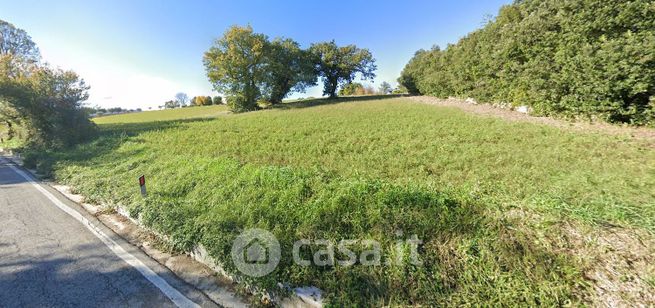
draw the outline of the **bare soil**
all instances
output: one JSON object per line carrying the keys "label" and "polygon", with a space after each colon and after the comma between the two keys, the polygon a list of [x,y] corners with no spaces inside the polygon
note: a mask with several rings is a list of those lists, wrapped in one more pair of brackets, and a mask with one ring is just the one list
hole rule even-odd
{"label": "bare soil", "polygon": [[655,237],[645,230],[609,225],[590,226],[566,220],[548,222],[549,227],[544,231],[539,231],[538,225],[543,225],[545,218],[534,212],[521,209],[511,209],[504,214],[505,218],[531,238],[546,242],[551,250],[556,253],[570,256],[579,266],[584,279],[590,285],[580,285],[577,290],[579,299],[593,307],[655,307]]}
{"label": "bare soil", "polygon": [[510,121],[527,122],[541,124],[561,128],[623,136],[633,139],[644,141],[651,146],[655,147],[655,128],[623,126],[599,122],[570,121],[546,117],[540,117],[534,116],[509,109],[499,108],[489,104],[476,103],[470,100],[454,99],[455,98],[443,99],[427,96],[413,96],[406,98],[412,101],[432,105],[457,108],[467,112],[483,116],[487,116],[499,118]]}

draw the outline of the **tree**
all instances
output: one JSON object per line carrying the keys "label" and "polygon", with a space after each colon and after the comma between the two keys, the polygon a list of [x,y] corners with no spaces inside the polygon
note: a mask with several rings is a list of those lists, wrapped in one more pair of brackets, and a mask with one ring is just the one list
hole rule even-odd
{"label": "tree", "polygon": [[322,78],[324,85],[324,89],[323,94],[332,97],[336,97],[336,93],[339,86],[352,82],[359,72],[362,80],[370,79],[372,80],[375,76],[376,65],[371,53],[366,49],[357,48],[354,44],[342,47],[337,46],[334,41],[311,44],[310,51],[313,55],[318,75]]}
{"label": "tree", "polygon": [[[88,97],[88,87],[78,75],[71,71],[65,71],[44,66],[32,66],[29,71],[16,76],[10,75],[0,69],[0,101],[2,105],[11,109],[12,122],[22,124],[28,131],[28,144],[41,147],[59,147],[68,146],[87,139],[95,133],[95,125],[88,120],[88,115],[83,108],[83,103]],[[3,62],[17,63],[8,57],[4,58]]]}
{"label": "tree", "polygon": [[227,101],[233,111],[248,111],[258,109],[257,102],[261,95],[269,75],[266,67],[267,37],[262,34],[254,33],[252,27],[231,26],[213,45],[204,55],[203,62],[207,72],[208,78],[217,92],[224,93],[232,98]]}
{"label": "tree", "polygon": [[343,86],[342,86],[338,93],[340,97],[341,96],[349,96],[363,94],[364,92],[364,86],[360,83],[355,82],[351,82],[347,84]]}
{"label": "tree", "polygon": [[655,18],[655,8],[652,0],[606,1],[599,0],[523,0],[502,7],[495,19],[443,50],[436,48],[418,51],[404,68],[398,81],[412,94],[422,94],[440,97],[471,97],[480,101],[509,103],[516,106],[527,105],[537,114],[577,118],[603,119],[607,121],[645,125],[655,125]]}
{"label": "tree", "polygon": [[167,109],[171,109],[179,107],[178,102],[175,100],[169,100],[164,103],[163,107]]}
{"label": "tree", "polygon": [[385,94],[390,94],[393,90],[392,86],[387,82],[385,81],[383,82],[382,82],[379,88],[379,89],[380,94],[387,95]]}
{"label": "tree", "polygon": [[55,147],[68,146],[86,139],[95,133],[95,126],[88,118],[89,114],[84,107],[83,103],[88,97],[88,87],[82,79],[74,72],[54,69],[46,65],[40,65],[40,55],[36,46],[27,33],[0,19],[0,118],[8,127],[8,134],[13,138],[14,126],[21,125],[28,135],[28,146]]}
{"label": "tree", "polygon": [[189,99],[187,94],[182,92],[180,92],[175,95],[175,101],[177,102],[177,106],[180,107],[186,107],[187,103]]}
{"label": "tree", "polygon": [[267,52],[267,67],[269,74],[269,78],[267,81],[267,90],[270,103],[275,104],[279,103],[292,92],[304,92],[307,87],[316,85],[317,76],[315,72],[314,65],[308,52],[301,49],[298,43],[290,39],[278,38],[269,44]]}
{"label": "tree", "polygon": [[214,96],[212,100],[212,102],[214,105],[218,105],[223,104],[223,101],[221,96]]}
{"label": "tree", "polygon": [[407,88],[401,84],[398,84],[396,88],[391,92],[394,94],[407,94],[408,92]]}
{"label": "tree", "polygon": [[35,43],[31,39],[31,38],[24,30],[16,28],[12,24],[2,20],[0,20],[0,55],[10,55],[14,57],[11,59],[24,63],[34,64],[40,61],[40,53]]}
{"label": "tree", "polygon": [[[0,59],[2,66],[1,70],[3,75],[7,77],[15,77],[27,70],[27,65],[39,62],[40,58],[40,54],[36,45],[25,31],[17,28],[13,25],[3,20],[0,20]],[[15,134],[15,127],[20,124],[21,116],[11,103],[5,100],[0,100],[0,122],[3,122],[7,128],[7,138],[12,139]]]}
{"label": "tree", "polygon": [[190,104],[193,106],[205,106],[212,105],[212,98],[209,96],[196,96],[191,99]]}

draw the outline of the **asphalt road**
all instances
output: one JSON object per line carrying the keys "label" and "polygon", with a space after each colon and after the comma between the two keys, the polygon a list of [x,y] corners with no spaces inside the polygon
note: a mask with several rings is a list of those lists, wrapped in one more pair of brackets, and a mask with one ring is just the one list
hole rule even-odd
{"label": "asphalt road", "polygon": [[[144,307],[207,306],[216,306],[210,300],[139,250],[116,235],[77,205],[46,185],[40,186],[65,205],[80,213],[94,225],[99,232],[107,236],[139,264],[145,265],[152,275],[149,281],[143,273],[144,267],[138,269],[116,253],[116,246],[109,246],[79,221],[55,205],[53,201],[9,165],[7,160],[0,158],[0,307],[62,307],[79,306]],[[176,302],[171,301],[170,290],[181,296]],[[163,293],[161,286],[163,280],[163,286],[169,286],[168,293]],[[156,286],[152,281],[160,278]]]}

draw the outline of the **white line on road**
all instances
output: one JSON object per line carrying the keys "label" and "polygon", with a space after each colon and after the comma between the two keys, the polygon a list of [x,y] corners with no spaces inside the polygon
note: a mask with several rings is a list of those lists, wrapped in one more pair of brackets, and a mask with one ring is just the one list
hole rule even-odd
{"label": "white line on road", "polygon": [[144,277],[159,289],[178,307],[200,307],[169,284],[146,265],[134,256],[125,250],[117,243],[93,224],[80,213],[66,205],[35,181],[28,174],[11,164],[7,164],[10,168],[25,179],[51,201],[59,208],[81,223],[97,237],[111,250],[119,257],[142,274]]}

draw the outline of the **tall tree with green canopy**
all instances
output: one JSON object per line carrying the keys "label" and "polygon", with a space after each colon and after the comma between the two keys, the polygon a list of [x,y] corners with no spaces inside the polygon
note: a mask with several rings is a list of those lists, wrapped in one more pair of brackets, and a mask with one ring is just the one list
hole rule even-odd
{"label": "tall tree with green canopy", "polygon": [[311,45],[310,50],[314,58],[316,65],[316,69],[324,84],[324,89],[323,94],[332,97],[336,97],[338,87],[349,83],[353,81],[358,73],[362,80],[372,79],[375,78],[375,73],[376,68],[375,61],[370,51],[366,49],[361,49],[353,45],[349,45],[340,47],[333,41],[314,44]]}
{"label": "tall tree with green canopy", "polygon": [[0,55],[9,55],[13,56],[13,59],[29,63],[36,63],[40,61],[40,52],[36,45],[28,34],[24,30],[17,28],[13,25],[3,20],[0,20]]}
{"label": "tall tree with green canopy", "polygon": [[205,53],[203,61],[209,79],[216,91],[229,95],[228,103],[233,111],[248,111],[258,109],[257,101],[262,95],[261,91],[269,77],[266,66],[267,58],[267,35],[254,33],[251,26],[242,27],[238,26],[231,26],[220,39],[216,40],[212,47]]}
{"label": "tall tree with green canopy", "polygon": [[[29,66],[39,62],[40,60],[40,53],[36,45],[28,34],[24,30],[17,28],[12,24],[0,19],[0,61],[2,77],[15,77],[27,70]],[[6,100],[0,100],[0,120],[7,128],[7,137],[13,138],[15,134],[15,126],[20,124],[21,117],[15,107]]]}
{"label": "tall tree with green canopy", "polygon": [[272,41],[269,45],[267,55],[267,68],[269,72],[269,79],[267,84],[269,95],[269,99],[272,104],[280,103],[286,96],[292,92],[304,92],[307,87],[316,85],[317,78],[313,63],[308,52],[301,49],[298,43],[291,39],[285,38],[279,38]]}
{"label": "tall tree with green canopy", "polygon": [[[0,65],[0,101],[4,109],[9,106],[15,122],[25,126],[28,132],[28,141],[31,145],[47,147],[56,147],[69,146],[88,138],[95,132],[95,125],[90,122],[82,104],[88,97],[88,86],[75,72],[56,69],[45,66],[32,66],[28,72],[22,72],[17,76],[11,76],[6,73],[5,69],[7,65]],[[9,57],[2,58],[3,64],[10,62]],[[3,117],[8,115],[3,112]]]}

